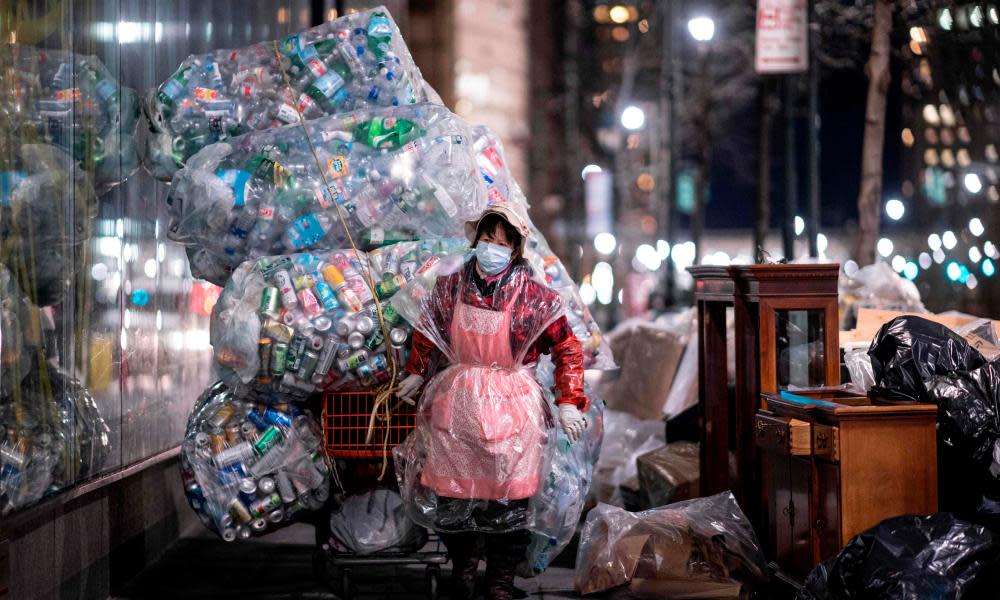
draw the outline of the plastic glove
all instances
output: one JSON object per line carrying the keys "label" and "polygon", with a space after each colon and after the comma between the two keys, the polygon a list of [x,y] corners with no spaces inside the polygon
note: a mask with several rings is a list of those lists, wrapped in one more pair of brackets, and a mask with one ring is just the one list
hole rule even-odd
{"label": "plastic glove", "polygon": [[576,442],[582,434],[586,424],[583,416],[575,405],[571,404],[561,404],[558,406],[560,423],[571,443]]}
{"label": "plastic glove", "polygon": [[424,381],[423,376],[416,374],[410,374],[400,382],[395,391],[397,398],[412,405],[415,405],[415,400]]}

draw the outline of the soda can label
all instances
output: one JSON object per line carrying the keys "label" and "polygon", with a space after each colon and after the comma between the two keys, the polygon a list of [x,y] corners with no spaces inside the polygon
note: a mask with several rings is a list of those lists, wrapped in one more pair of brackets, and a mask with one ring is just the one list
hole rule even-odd
{"label": "soda can label", "polygon": [[284,374],[286,369],[287,356],[288,352],[288,344],[284,343],[276,343],[272,351],[272,358],[271,371],[274,376],[278,377]]}
{"label": "soda can label", "polygon": [[326,341],[320,354],[314,374],[324,378],[327,375],[332,367],[336,356],[336,352],[339,344],[335,338],[329,337]]}
{"label": "soda can label", "polygon": [[298,377],[303,380],[310,380],[317,367],[319,356],[314,352],[305,352],[302,360],[302,364],[298,372]]}
{"label": "soda can label", "polygon": [[276,287],[267,286],[262,291],[259,309],[261,314],[276,318],[279,316],[279,291]]}
{"label": "soda can label", "polygon": [[298,297],[302,304],[303,310],[309,318],[317,317],[323,313],[323,309],[310,288],[299,290]]}
{"label": "soda can label", "polygon": [[417,270],[417,275],[423,274],[435,266],[440,260],[438,256],[432,256]]}
{"label": "soda can label", "polygon": [[273,407],[268,407],[263,414],[263,420],[267,422],[268,424],[278,426],[291,427],[292,423],[291,418],[285,413]]}
{"label": "soda can label", "polygon": [[298,304],[298,300],[288,271],[281,270],[274,273],[274,279],[280,292],[282,302],[285,308],[295,308]]}
{"label": "soda can label", "polygon": [[317,281],[313,288],[321,304],[326,312],[332,312],[339,308],[339,304],[332,288],[325,281]]}
{"label": "soda can label", "polygon": [[305,351],[307,342],[305,337],[301,335],[296,335],[289,347],[288,354],[286,359],[285,368],[286,372],[297,372],[301,366],[302,355]]}
{"label": "soda can label", "polygon": [[292,328],[284,324],[271,320],[266,320],[260,331],[277,342],[286,343],[290,341],[294,333]]}
{"label": "soda can label", "polygon": [[282,440],[282,436],[280,431],[277,426],[272,425],[262,433],[260,437],[253,446],[258,455],[262,456],[279,444]]}

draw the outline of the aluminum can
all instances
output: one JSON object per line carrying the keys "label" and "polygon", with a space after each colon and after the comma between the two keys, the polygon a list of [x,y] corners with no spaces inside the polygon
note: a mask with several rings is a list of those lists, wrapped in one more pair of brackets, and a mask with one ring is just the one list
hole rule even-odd
{"label": "aluminum can", "polygon": [[274,280],[278,288],[283,306],[289,309],[296,307],[298,303],[291,277],[287,270],[279,270],[274,273]]}
{"label": "aluminum can", "polygon": [[285,343],[278,343],[274,345],[272,352],[271,372],[275,377],[279,377],[285,373],[289,345]]}
{"label": "aluminum can", "polygon": [[275,318],[280,314],[280,297],[279,290],[271,285],[262,289],[261,299],[259,307],[260,314]]}

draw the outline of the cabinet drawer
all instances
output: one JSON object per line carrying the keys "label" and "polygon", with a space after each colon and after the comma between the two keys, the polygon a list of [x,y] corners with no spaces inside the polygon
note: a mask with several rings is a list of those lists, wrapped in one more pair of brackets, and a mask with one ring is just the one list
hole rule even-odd
{"label": "cabinet drawer", "polygon": [[791,418],[757,413],[755,417],[754,437],[756,445],[762,448],[774,450],[782,454],[797,456],[807,456],[811,454],[811,425],[807,422]]}
{"label": "cabinet drawer", "polygon": [[820,424],[813,424],[812,429],[812,449],[813,453],[816,457],[825,459],[834,462],[839,462],[840,457],[839,440],[839,428],[835,426],[824,425]]}

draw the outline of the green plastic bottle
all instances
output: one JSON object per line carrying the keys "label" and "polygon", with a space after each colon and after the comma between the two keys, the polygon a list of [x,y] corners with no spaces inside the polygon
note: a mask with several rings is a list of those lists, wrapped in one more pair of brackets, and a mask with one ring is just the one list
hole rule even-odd
{"label": "green plastic bottle", "polygon": [[411,120],[387,117],[375,119],[361,123],[354,128],[354,139],[374,148],[398,148],[423,135],[423,131]]}

